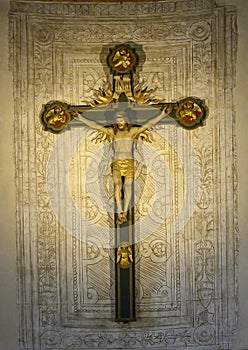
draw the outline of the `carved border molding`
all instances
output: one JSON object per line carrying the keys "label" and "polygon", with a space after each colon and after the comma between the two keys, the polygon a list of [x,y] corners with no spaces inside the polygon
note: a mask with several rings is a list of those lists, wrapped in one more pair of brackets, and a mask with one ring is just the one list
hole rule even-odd
{"label": "carved border molding", "polygon": [[51,3],[47,2],[47,3],[27,1],[11,1],[11,9],[13,12],[35,14],[53,15],[68,16],[68,17],[75,16],[80,16],[89,17],[98,16],[105,17],[122,15],[131,16],[155,14],[172,14],[179,11],[210,9],[214,6],[216,0],[184,0],[170,1],[166,1],[134,3],[136,2],[111,3],[68,3],[57,2]]}

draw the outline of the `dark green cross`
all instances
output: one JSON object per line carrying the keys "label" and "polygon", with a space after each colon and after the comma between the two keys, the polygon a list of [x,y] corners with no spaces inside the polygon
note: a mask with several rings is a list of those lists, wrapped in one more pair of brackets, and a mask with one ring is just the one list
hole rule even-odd
{"label": "dark green cross", "polygon": [[[106,126],[106,116],[109,114],[109,119],[113,118],[114,112],[119,109],[127,108],[131,111],[142,112],[144,116],[148,105],[161,110],[169,105],[173,106],[170,114],[170,118],[165,119],[162,123],[169,123],[175,121],[184,128],[189,129],[193,129],[202,125],[207,115],[207,110],[203,100],[193,97],[188,97],[177,102],[169,103],[161,102],[151,97],[153,91],[146,88],[142,88],[139,84],[134,84],[133,80],[135,71],[139,62],[139,58],[135,49],[125,44],[110,48],[107,58],[107,63],[111,71],[113,79],[112,84],[109,83],[106,88],[95,91],[92,101],[85,105],[72,105],[59,101],[52,101],[43,106],[40,116],[44,129],[54,133],[59,133],[68,129],[68,124],[72,127],[80,124],[75,118],[79,114],[83,113],[87,114],[87,118],[96,120]],[[127,213],[127,221],[120,224],[117,219],[117,214],[115,214],[115,288],[116,293],[115,302],[115,321],[127,322],[136,320],[135,303],[135,250],[134,213],[133,204]],[[140,125],[141,121],[137,119],[136,123]],[[110,127],[111,122],[107,123]]]}

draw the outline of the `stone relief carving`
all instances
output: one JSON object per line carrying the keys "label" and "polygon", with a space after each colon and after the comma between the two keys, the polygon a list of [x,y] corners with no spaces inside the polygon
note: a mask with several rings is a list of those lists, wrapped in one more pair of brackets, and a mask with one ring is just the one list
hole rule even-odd
{"label": "stone relief carving", "polygon": [[[236,177],[235,168],[228,167],[228,162],[235,162],[235,129],[232,111],[232,91],[235,72],[236,36],[236,13],[232,9],[216,6],[213,0],[182,0],[147,3],[70,4],[12,1],[10,15],[10,65],[14,74],[16,121],[16,158],[18,201],[17,219],[19,223],[18,240],[19,251],[20,299],[21,349],[54,349],[131,348],[161,348],[176,349],[197,348],[226,349],[231,348],[231,337],[237,321],[237,300],[236,261],[237,254]],[[156,97],[172,101],[187,95],[195,95],[208,101],[210,114],[205,127],[185,136],[175,125],[169,129],[158,126],[154,131],[154,147],[162,151],[150,161],[150,166],[158,177],[171,176],[172,185],[166,189],[168,198],[159,197],[154,204],[147,198],[154,192],[152,176],[144,165],[139,165],[137,182],[143,190],[135,215],[138,220],[147,216],[149,206],[154,208],[149,215],[150,222],[157,225],[153,233],[138,243],[136,248],[137,282],[137,304],[138,320],[135,324],[119,326],[112,322],[114,290],[113,253],[110,248],[113,237],[105,232],[111,221],[103,208],[100,212],[92,199],[95,189],[92,185],[90,194],[83,179],[84,171],[97,150],[90,142],[86,129],[80,128],[68,136],[58,150],[56,136],[43,132],[38,116],[42,104],[57,98],[77,104],[90,98],[92,89],[99,88],[108,77],[104,76],[104,64],[99,57],[103,40],[105,45],[123,41],[132,41],[142,44],[147,58],[138,77],[150,87],[157,87]],[[59,207],[70,224],[72,234],[68,235],[68,230],[58,219],[53,205],[57,195],[62,203],[68,203],[67,193],[60,190],[69,178],[73,208]],[[81,227],[77,207],[85,211],[85,217],[94,224],[101,224],[102,230],[96,235],[90,231],[90,226]],[[72,149],[81,139],[85,136],[69,165],[65,163],[68,147]],[[113,188],[107,170],[102,183],[107,194],[113,197]],[[199,181],[197,199],[192,213],[192,198],[186,194]],[[219,17],[226,19],[226,47],[217,21]],[[224,60],[215,53],[217,47],[225,51],[225,68],[228,73],[224,78]],[[225,247],[227,254],[219,262],[220,246]],[[233,236],[234,246],[227,246],[226,235]],[[115,17],[122,15],[122,25],[116,26]],[[137,13],[144,15],[147,23],[136,18]],[[228,294],[224,292],[226,283],[230,286]],[[52,151],[57,162],[50,162]],[[90,43],[95,43],[91,50],[86,51]],[[163,13],[165,17],[160,21],[157,15]],[[220,220],[228,213],[228,221]],[[145,159],[146,149],[140,153]],[[220,200],[228,202],[227,208]],[[64,170],[68,166],[68,178]],[[33,277],[28,273],[32,267]],[[62,16],[68,19],[61,23]],[[26,27],[28,36],[23,35]],[[30,169],[24,175],[24,168]],[[144,331],[144,324],[150,330]],[[193,155],[196,163],[191,163]],[[227,263],[231,271],[226,270]],[[185,221],[181,228],[181,220]]]}
{"label": "stone relief carving", "polygon": [[156,3],[141,3],[101,4],[94,3],[82,4],[65,4],[61,3],[49,4],[22,3],[17,1],[12,1],[12,8],[14,12],[35,13],[46,15],[53,15],[66,16],[70,17],[75,15],[79,16],[92,17],[96,16],[105,17],[109,17],[118,15],[133,16],[140,14],[148,15],[173,13],[174,12],[189,10],[195,10],[210,9],[215,6],[215,0],[191,0],[163,1]]}

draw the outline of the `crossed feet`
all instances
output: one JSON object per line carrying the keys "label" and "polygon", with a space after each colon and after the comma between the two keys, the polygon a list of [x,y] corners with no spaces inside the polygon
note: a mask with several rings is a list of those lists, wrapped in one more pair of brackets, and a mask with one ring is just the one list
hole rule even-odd
{"label": "crossed feet", "polygon": [[123,213],[118,213],[117,223],[120,224],[121,224],[127,221],[127,212],[121,212]]}

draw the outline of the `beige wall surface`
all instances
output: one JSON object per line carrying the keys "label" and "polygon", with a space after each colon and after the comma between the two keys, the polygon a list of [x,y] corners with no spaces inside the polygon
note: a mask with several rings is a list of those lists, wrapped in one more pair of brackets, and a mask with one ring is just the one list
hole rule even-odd
{"label": "beige wall surface", "polygon": [[0,212],[0,233],[1,237],[0,252],[0,340],[0,349],[13,350],[18,349],[18,325],[17,302],[17,290],[16,259],[15,204],[14,158],[13,121],[14,112],[13,107],[12,76],[8,68],[8,9],[9,7],[8,0],[2,0],[0,3],[0,33],[1,37],[0,58],[0,75],[1,77],[0,90],[2,114],[2,120],[0,144],[1,145],[0,158],[1,175],[0,192],[1,203]]}
{"label": "beige wall surface", "polygon": [[[17,284],[16,269],[15,195],[14,166],[13,100],[12,89],[12,77],[8,67],[8,0],[1,0],[0,5],[0,14],[1,18],[0,23],[1,45],[0,49],[1,103],[1,120],[2,120],[0,141],[1,147],[1,178],[0,189],[1,207],[0,214],[1,218],[0,271],[1,275],[0,292],[0,349],[7,350],[18,350],[18,324],[16,288]],[[233,350],[244,349],[248,349],[248,328],[247,324],[248,314],[248,278],[247,261],[248,241],[246,235],[246,227],[248,227],[248,205],[247,200],[248,194],[246,181],[247,167],[247,138],[246,131],[247,127],[245,123],[247,119],[245,105],[247,97],[248,85],[247,75],[248,71],[247,55],[248,49],[248,34],[247,30],[248,0],[226,0],[221,3],[237,5],[238,11],[238,29],[239,35],[238,50],[237,73],[237,83],[234,95],[235,99],[234,101],[236,113],[237,127],[238,169],[239,184],[238,189],[239,193],[238,208],[239,219],[240,241],[239,267],[238,271],[239,279],[239,308],[240,320],[239,327],[235,334]]]}
{"label": "beige wall surface", "polygon": [[247,58],[248,46],[248,33],[247,29],[248,9],[248,0],[240,0],[232,1],[228,0],[226,3],[236,4],[238,11],[238,42],[237,79],[236,88],[234,92],[234,104],[236,112],[237,136],[238,166],[238,177],[239,181],[238,192],[238,211],[239,221],[240,241],[239,266],[238,270],[239,286],[239,328],[236,333],[234,339],[234,350],[239,349],[248,349],[248,297],[248,268],[247,270],[248,256],[247,254],[248,248],[247,229],[248,225],[248,207],[247,198],[248,194],[247,177],[248,166],[247,157],[248,146],[247,129],[247,114],[244,108],[248,90],[248,82],[247,78],[248,74],[248,62]]}

